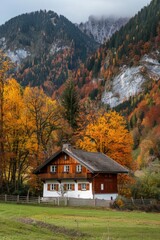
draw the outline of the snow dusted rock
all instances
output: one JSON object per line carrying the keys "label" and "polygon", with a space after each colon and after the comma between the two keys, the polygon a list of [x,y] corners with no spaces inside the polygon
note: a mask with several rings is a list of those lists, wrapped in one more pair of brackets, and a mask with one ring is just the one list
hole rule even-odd
{"label": "snow dusted rock", "polygon": [[124,67],[120,74],[116,76],[113,80],[112,87],[112,91],[108,92],[104,92],[103,96],[102,97],[102,102],[106,103],[104,104],[109,104],[112,109],[114,107],[126,100],[131,96],[137,94],[139,91],[140,93],[142,83],[146,80],[145,79],[140,73],[140,67],[138,67],[128,68]]}
{"label": "snow dusted rock", "polygon": [[51,45],[50,54],[54,54],[53,55],[56,53],[65,49],[69,49],[70,47],[70,46],[59,44],[61,43],[54,43]]}
{"label": "snow dusted rock", "polygon": [[[112,81],[111,91],[105,91],[102,96],[102,100],[101,101],[106,104],[110,105],[111,108],[115,107],[126,100],[128,100],[130,96],[133,96],[137,94],[142,91],[143,91],[142,86],[145,81],[149,79],[148,78],[156,80],[160,79],[160,63],[156,60],[146,55],[141,59],[140,64],[140,66],[136,67],[132,67],[130,68],[125,66],[121,69],[120,73],[116,76],[114,78]],[[143,74],[143,73],[142,69],[145,68],[146,70],[146,74]]]}
{"label": "snow dusted rock", "polygon": [[91,15],[86,23],[81,23],[78,25],[77,25],[81,31],[85,33],[89,36],[94,38],[95,40],[96,41],[102,44],[113,35],[113,33],[120,29],[123,26],[127,23],[129,19],[127,18],[121,18],[117,19],[112,17],[108,18],[105,17],[97,18]]}
{"label": "snow dusted rock", "polygon": [[6,48],[6,44],[5,37],[1,37],[3,38],[0,38],[0,48],[3,50],[7,49]]}
{"label": "snow dusted rock", "polygon": [[20,64],[22,59],[25,59],[28,55],[29,57],[30,53],[23,49],[18,49],[14,51],[11,51],[9,48],[6,53],[11,60],[11,61],[15,63]]}
{"label": "snow dusted rock", "polygon": [[[152,74],[156,78],[157,75],[157,81],[160,76],[160,64],[157,59],[154,59],[148,56],[149,55],[143,55],[145,56],[141,59],[141,63],[144,64],[144,65],[150,72],[152,78]],[[156,54],[159,55],[159,53]]]}
{"label": "snow dusted rock", "polygon": [[17,49],[14,51],[9,50],[11,49],[7,49],[6,41],[5,37],[1,37],[3,38],[0,38],[0,47],[7,55],[11,60],[13,62],[18,64],[18,65],[22,62],[20,61],[26,58],[26,57],[30,55],[31,54],[24,49]]}

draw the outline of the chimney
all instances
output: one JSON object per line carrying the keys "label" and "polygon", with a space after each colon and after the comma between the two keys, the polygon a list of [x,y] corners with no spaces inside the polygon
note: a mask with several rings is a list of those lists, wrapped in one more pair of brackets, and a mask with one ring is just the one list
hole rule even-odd
{"label": "chimney", "polygon": [[71,150],[71,144],[67,143],[65,143],[64,145],[63,143],[62,150],[66,150],[64,149],[68,150]]}

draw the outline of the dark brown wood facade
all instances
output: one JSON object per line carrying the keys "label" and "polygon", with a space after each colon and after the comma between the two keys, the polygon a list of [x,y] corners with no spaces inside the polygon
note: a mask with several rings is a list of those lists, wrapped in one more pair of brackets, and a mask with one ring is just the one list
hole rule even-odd
{"label": "dark brown wood facade", "polygon": [[[56,180],[60,182],[64,180],[71,180],[76,182],[80,180],[85,180],[89,182],[92,182],[92,188],[93,194],[118,193],[117,192],[117,174],[97,173],[91,173],[86,167],[82,166],[81,167],[81,171],[77,172],[77,166],[81,164],[76,160],[66,154],[62,152],[43,168],[39,174],[40,178],[44,181],[49,180]],[[55,172],[51,172],[51,166],[55,166],[56,170]],[[68,171],[64,171],[65,166],[68,166]]]}
{"label": "dark brown wood facade", "polygon": [[[42,169],[44,170],[39,174],[41,179],[62,179],[86,179],[91,178],[91,174],[83,165],[80,172],[77,172],[75,167],[81,164],[72,158],[64,153],[62,153],[58,156],[46,166]],[[50,167],[52,166],[56,166],[56,172],[51,172]],[[64,171],[64,166],[69,166],[69,171]]]}
{"label": "dark brown wood facade", "polygon": [[98,174],[94,176],[93,179],[92,183],[93,193],[96,194],[112,193],[116,193],[118,192],[117,187],[117,174]]}

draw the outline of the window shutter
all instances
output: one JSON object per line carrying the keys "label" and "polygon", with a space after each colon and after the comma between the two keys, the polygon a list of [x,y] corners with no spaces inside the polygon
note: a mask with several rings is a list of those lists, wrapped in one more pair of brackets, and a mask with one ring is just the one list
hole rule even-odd
{"label": "window shutter", "polygon": [[78,184],[78,190],[81,190],[81,184]]}
{"label": "window shutter", "polygon": [[58,184],[56,184],[56,186],[55,190],[58,191],[59,189],[58,188]]}
{"label": "window shutter", "polygon": [[50,185],[52,184],[47,184],[47,190],[50,191]]}
{"label": "window shutter", "polygon": [[75,188],[75,184],[72,184],[72,189],[74,192]]}
{"label": "window shutter", "polygon": [[89,187],[90,187],[88,182],[86,185],[86,190],[90,190]]}

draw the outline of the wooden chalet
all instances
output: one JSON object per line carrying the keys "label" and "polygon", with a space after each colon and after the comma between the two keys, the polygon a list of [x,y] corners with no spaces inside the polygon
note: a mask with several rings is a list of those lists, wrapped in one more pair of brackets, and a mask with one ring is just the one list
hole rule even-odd
{"label": "wooden chalet", "polygon": [[88,152],[72,148],[69,144],[64,144],[62,149],[54,154],[33,172],[39,176],[43,182],[43,197],[57,197],[63,195],[70,197],[79,198],[95,198],[111,200],[116,198],[118,194],[117,187],[117,177],[118,173],[128,173],[128,170],[107,156],[101,153],[97,152]]}

